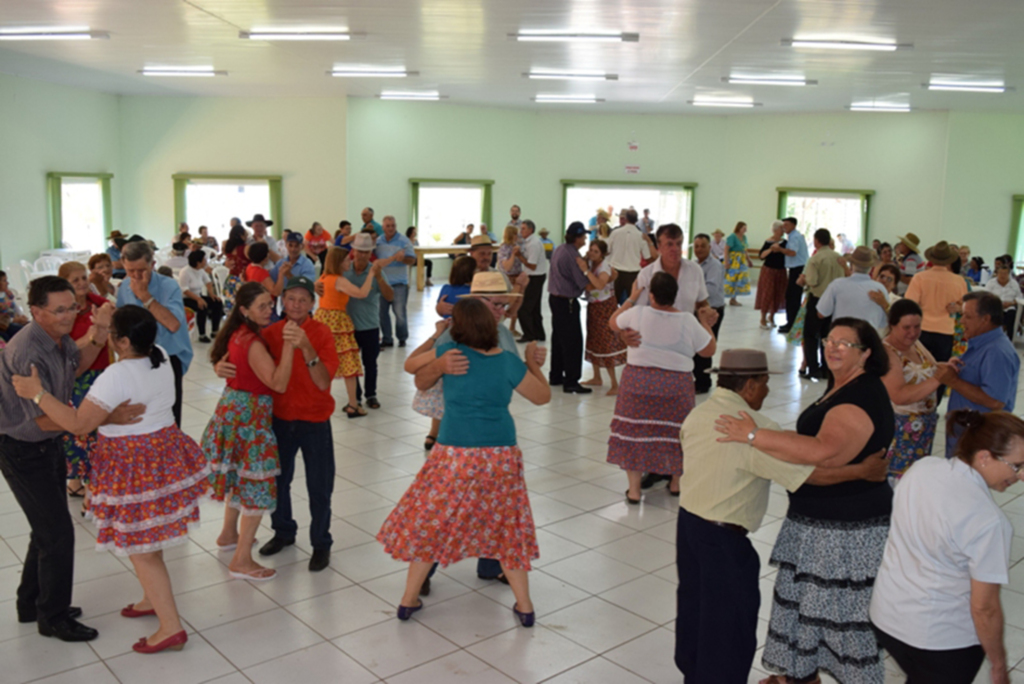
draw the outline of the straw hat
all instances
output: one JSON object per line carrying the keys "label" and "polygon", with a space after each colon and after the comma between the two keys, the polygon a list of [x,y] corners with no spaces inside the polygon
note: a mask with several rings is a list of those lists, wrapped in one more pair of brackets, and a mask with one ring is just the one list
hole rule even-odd
{"label": "straw hat", "polygon": [[940,241],[925,251],[924,257],[934,265],[943,266],[951,264],[960,258],[959,252],[955,249],[946,241]]}
{"label": "straw hat", "polygon": [[898,236],[899,241],[915,253],[919,253],[920,249],[919,245],[920,241],[916,234],[908,232],[905,236]]}
{"label": "straw hat", "polygon": [[351,244],[351,249],[355,251],[368,252],[372,252],[375,248],[375,241],[373,237],[364,233],[358,233],[355,237]]}
{"label": "straw hat", "polygon": [[710,372],[725,375],[748,375],[781,374],[781,371],[769,371],[768,366],[767,355],[763,351],[751,349],[731,349],[723,352],[720,361],[720,366],[711,370]]}
{"label": "straw hat", "polygon": [[488,235],[481,235],[472,236],[470,243],[470,252],[477,248],[482,246],[493,247],[493,243]]}
{"label": "straw hat", "polygon": [[877,264],[880,260],[877,254],[870,248],[863,246],[859,246],[846,258],[851,266],[863,268],[870,268]]}
{"label": "straw hat", "polygon": [[512,288],[507,278],[501,273],[497,271],[476,272],[473,277],[469,294],[459,295],[461,297],[494,296],[521,297],[521,294],[512,292]]}

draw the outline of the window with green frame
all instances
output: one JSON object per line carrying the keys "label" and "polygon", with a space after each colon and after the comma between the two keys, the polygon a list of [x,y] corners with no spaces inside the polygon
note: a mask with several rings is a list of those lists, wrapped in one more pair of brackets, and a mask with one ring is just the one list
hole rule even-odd
{"label": "window with green frame", "polygon": [[1012,198],[1011,222],[1009,236],[1008,252],[1014,255],[1014,262],[1018,263],[1024,260],[1024,226],[1024,195],[1014,195]]}
{"label": "window with green frame", "polygon": [[46,174],[50,244],[51,248],[66,248],[95,253],[104,251],[108,236],[112,230],[111,173],[50,172]]}
{"label": "window with green frame", "polygon": [[449,245],[470,224],[474,224],[474,230],[478,232],[481,224],[485,224],[490,232],[500,239],[499,228],[492,224],[492,194],[493,180],[467,179],[443,179],[409,178],[411,202],[410,210],[411,224],[418,228],[417,239],[421,245]]}
{"label": "window with green frame", "polygon": [[[203,174],[179,173],[172,176],[174,187],[174,225],[168,227],[166,240],[176,231],[177,226],[184,222],[187,223],[190,215],[188,200],[190,186],[210,185],[231,186],[236,185],[240,188],[245,186],[266,184],[268,192],[268,205],[266,210],[261,210],[265,217],[275,223],[269,231],[276,237],[280,237],[283,222],[282,209],[282,177],[278,175],[228,174]],[[244,216],[241,207],[248,207],[246,203],[234,204],[226,200],[222,208],[218,208],[217,217],[207,222],[220,221],[226,224],[231,218],[236,216],[247,222],[252,216]],[[211,235],[225,239],[227,235],[220,235],[216,227],[219,223],[209,226]],[[198,235],[198,226],[189,225],[193,235]]]}
{"label": "window with green frame", "polygon": [[[656,226],[667,223],[674,223],[682,227],[685,245],[692,241],[695,191],[698,183],[682,182],[605,181],[563,179],[562,225],[552,232],[551,238],[560,243],[569,222],[580,221],[591,226],[590,220],[596,217],[597,208],[611,207],[614,213],[633,207],[642,219],[644,209],[650,209],[650,216]],[[619,224],[613,216],[611,223],[613,227]]]}
{"label": "window with green frame", "polygon": [[[798,229],[810,245],[814,231],[820,228],[827,228],[834,238],[843,234],[853,246],[870,244],[869,224],[871,200],[875,193],[873,190],[778,187],[778,219],[793,216],[799,220]],[[837,251],[842,251],[838,238],[836,244]]]}

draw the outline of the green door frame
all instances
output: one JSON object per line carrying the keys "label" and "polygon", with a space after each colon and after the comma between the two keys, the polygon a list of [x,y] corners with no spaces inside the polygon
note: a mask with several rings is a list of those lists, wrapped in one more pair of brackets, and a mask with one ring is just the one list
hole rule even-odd
{"label": "green door frame", "polygon": [[187,212],[187,201],[186,188],[190,181],[201,180],[237,180],[248,181],[252,180],[267,181],[269,187],[270,215],[266,218],[275,221],[270,233],[279,239],[283,222],[282,209],[282,175],[228,174],[179,173],[171,175],[174,185],[174,225],[172,230],[186,220]]}
{"label": "green door frame", "polygon": [[559,231],[558,237],[562,241],[564,231],[567,226],[567,193],[569,188],[577,186],[613,186],[618,187],[625,186],[659,188],[673,188],[689,190],[691,194],[689,212],[689,227],[691,235],[696,234],[696,229],[694,225],[695,211],[695,190],[699,184],[695,182],[620,181],[568,179],[562,179],[562,227]]}
{"label": "green door frame", "polygon": [[1013,255],[1015,262],[1018,258],[1018,243],[1021,236],[1022,222],[1024,222],[1024,195],[1012,195],[1011,220],[1007,252]]}
{"label": "green door frame", "polygon": [[862,200],[861,209],[865,243],[870,244],[870,209],[872,201],[872,197],[876,194],[874,190],[856,189],[841,189],[794,187],[777,187],[776,190],[778,194],[777,217],[780,220],[787,217],[788,194],[813,194],[826,193],[860,195]]}
{"label": "green door frame", "polygon": [[492,199],[493,195],[492,190],[495,181],[483,179],[446,179],[424,178],[409,178],[410,188],[410,225],[418,227],[419,195],[420,186],[424,184],[431,185],[448,185],[472,187],[477,186],[482,187],[481,217],[480,221],[484,224],[493,232],[492,219]]}
{"label": "green door frame", "polygon": [[112,221],[111,180],[114,174],[108,173],[48,172],[46,176],[50,248],[60,248],[63,242],[62,209],[62,178],[84,178],[97,180],[100,184],[103,208],[105,238],[112,232],[113,220]]}

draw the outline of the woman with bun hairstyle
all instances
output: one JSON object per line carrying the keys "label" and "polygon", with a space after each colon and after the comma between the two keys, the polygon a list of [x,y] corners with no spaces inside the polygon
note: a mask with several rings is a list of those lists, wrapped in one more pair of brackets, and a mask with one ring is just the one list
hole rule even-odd
{"label": "woman with bun hairstyle", "polygon": [[[143,598],[121,610],[121,615],[128,618],[156,615],[160,622],[156,632],[139,640],[132,648],[138,653],[155,653],[166,649],[180,650],[188,639],[178,615],[162,550],[186,542],[190,528],[199,523],[199,500],[206,492],[210,468],[196,443],[176,426],[172,409],[175,403],[174,376],[166,353],[155,345],[158,321],[143,307],[129,305],[113,313],[108,342],[120,360],[106,368],[93,383],[79,408],[72,408],[42,390],[37,370],[33,367],[31,377],[13,376],[13,383],[19,396],[29,399],[41,394],[38,404],[47,416],[70,434],[86,434],[98,429],[98,439],[91,454],[90,515],[98,530],[96,549],[130,557],[143,591]],[[126,401],[146,405],[139,422],[123,425],[104,425],[109,413]]]}
{"label": "woman with bun hairstyle", "polygon": [[951,458],[927,457],[911,465],[895,490],[890,531],[874,586],[869,615],[879,642],[907,674],[907,684],[969,684],[974,681],[986,656],[991,664],[990,681],[994,684],[1010,683],[1004,636],[1004,619],[1000,602],[1000,585],[1007,584],[1013,528],[988,490],[1003,491],[1021,479],[1024,471],[1024,421],[1010,413],[957,410],[947,415],[947,431],[963,430]]}

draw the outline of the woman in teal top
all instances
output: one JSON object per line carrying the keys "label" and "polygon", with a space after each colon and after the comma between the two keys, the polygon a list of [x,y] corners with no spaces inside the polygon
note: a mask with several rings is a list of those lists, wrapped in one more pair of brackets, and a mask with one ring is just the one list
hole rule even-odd
{"label": "woman in teal top", "polygon": [[748,270],[751,264],[747,251],[747,241],[745,235],[747,231],[747,224],[741,221],[737,223],[733,233],[727,238],[724,262],[726,267],[726,274],[724,286],[725,295],[731,297],[730,304],[737,306],[741,305],[736,296],[749,294],[751,289],[748,274]]}
{"label": "woman in teal top", "polygon": [[445,407],[437,442],[424,466],[383,525],[377,538],[394,559],[410,562],[405,592],[398,609],[398,619],[406,620],[423,606],[418,593],[435,560],[443,567],[468,557],[497,558],[517,600],[512,609],[523,626],[532,627],[535,615],[528,588],[527,571],[531,569],[530,561],[539,557],[536,534],[523,475],[522,455],[516,444],[515,425],[508,408],[514,391],[538,406],[550,401],[550,389],[537,361],[534,342],[524,350],[525,362],[499,346],[497,324],[487,305],[473,298],[461,299],[452,311],[451,340],[429,352],[445,374],[443,389]]}

